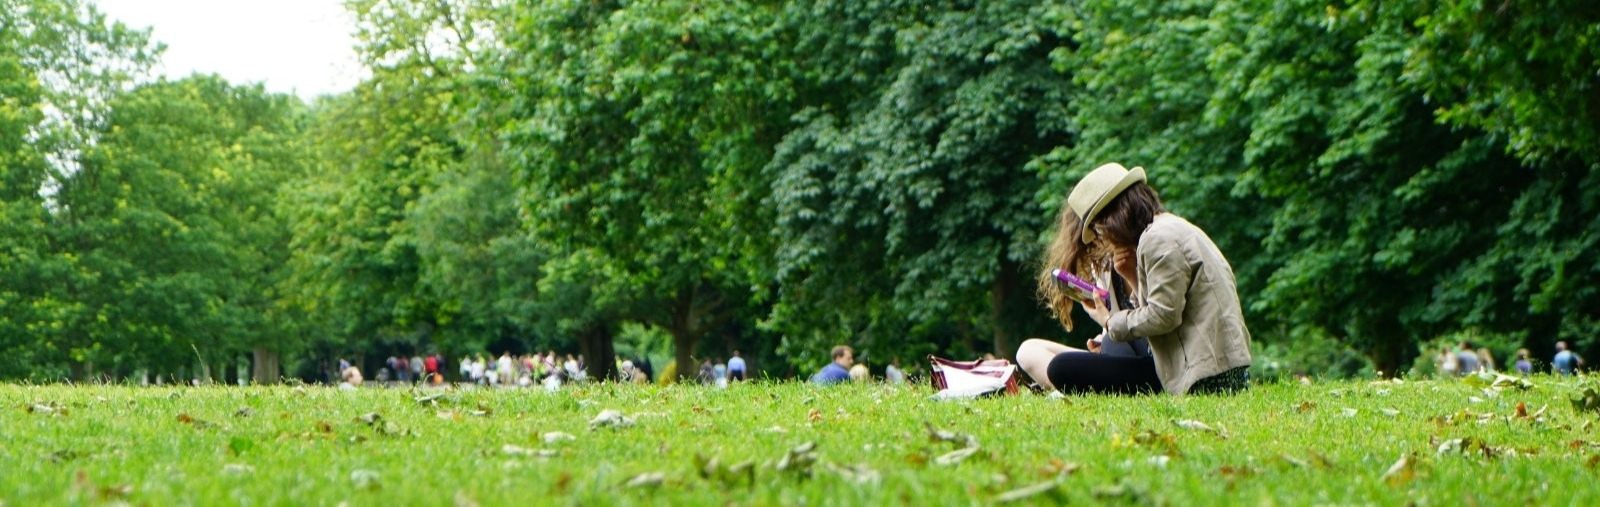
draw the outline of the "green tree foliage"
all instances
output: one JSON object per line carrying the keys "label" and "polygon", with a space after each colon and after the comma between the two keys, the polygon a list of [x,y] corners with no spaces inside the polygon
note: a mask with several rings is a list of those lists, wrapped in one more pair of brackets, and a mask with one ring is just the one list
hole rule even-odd
{"label": "green tree foliage", "polygon": [[84,373],[86,349],[62,338],[67,322],[82,315],[83,302],[58,292],[62,286],[89,274],[82,272],[79,255],[62,236],[62,213],[68,210],[57,196],[62,184],[79,171],[83,155],[106,125],[107,101],[149,64],[159,49],[148,42],[147,33],[126,28],[79,1],[0,0],[0,172],[0,269],[0,355],[0,375],[58,379],[67,375],[69,363]]}
{"label": "green tree foliage", "polygon": [[[473,103],[462,97],[473,60],[481,6],[475,2],[421,2],[369,0],[350,3],[358,19],[361,56],[374,74],[350,93],[318,102],[312,134],[320,170],[287,205],[294,217],[295,303],[313,315],[325,352],[360,355],[374,342],[394,342],[406,354],[422,351],[440,328],[455,333],[449,352],[481,351],[488,341],[481,322],[467,321],[468,326],[455,326],[465,305],[457,294],[438,294],[429,290],[457,287],[451,265],[467,261],[451,254],[460,245],[421,244],[420,234],[433,240],[459,231],[418,231],[417,214],[458,213],[438,205],[420,206],[440,186],[440,178],[481,186],[481,181],[461,176],[472,171],[492,171],[498,168],[471,166],[483,148],[473,144],[479,137],[461,128]],[[430,264],[445,272],[429,279]],[[476,204],[475,200],[453,199],[453,204]],[[479,229],[497,226],[491,222],[472,224]]]}
{"label": "green tree foliage", "polygon": [[[1547,344],[1555,338],[1593,339],[1595,291],[1566,283],[1570,276],[1593,280],[1594,181],[1593,157],[1567,143],[1588,134],[1594,109],[1568,104],[1575,99],[1548,90],[1580,90],[1592,86],[1595,62],[1591,49],[1557,55],[1540,51],[1553,41],[1538,28],[1552,22],[1569,28],[1553,32],[1559,41],[1591,40],[1596,26],[1592,9],[1553,6],[1536,20],[1511,21],[1506,12],[1477,12],[1478,3],[1325,5],[1312,2],[1172,2],[1155,9],[1130,9],[1122,2],[1090,2],[1079,15],[1086,21],[1081,50],[1061,60],[1100,101],[1085,105],[1078,123],[1091,126],[1065,159],[1078,168],[1107,157],[1141,156],[1175,209],[1198,217],[1236,261],[1258,339],[1325,333],[1354,344],[1387,372],[1409,363],[1417,341],[1469,326]],[[1500,59],[1541,69],[1486,87],[1472,86]],[[1583,113],[1576,122],[1547,114],[1564,106]]]}
{"label": "green tree foliage", "polygon": [[[801,71],[806,108],[797,115],[799,125],[786,136],[766,170],[773,186],[768,202],[777,209],[776,261],[780,293],[773,326],[786,332],[785,350],[821,365],[831,344],[846,341],[899,353],[898,345],[963,338],[974,352],[1013,353],[1021,338],[1049,330],[1036,305],[1031,284],[1040,233],[1048,221],[1035,198],[1041,182],[1029,163],[1070,140],[1068,107],[1074,97],[1070,81],[1052,70],[1050,56],[1069,42],[1067,27],[1045,23],[1047,8],[1034,2],[887,2],[801,2],[790,6],[787,21],[799,39],[795,56]],[[969,340],[984,335],[990,343],[978,347]]]}
{"label": "green tree foliage", "polygon": [[554,248],[542,294],[557,303],[555,315],[563,329],[607,349],[619,320],[648,322],[672,334],[679,364],[690,364],[695,345],[708,333],[722,329],[752,296],[737,266],[743,240],[735,232],[732,198],[764,162],[786,116],[784,104],[792,93],[773,75],[787,64],[774,57],[779,45],[772,27],[778,8],[768,3],[623,2],[556,1],[516,5],[514,28],[506,32],[507,57],[504,71],[512,85],[514,123],[508,134],[512,158],[526,180],[535,234]]}
{"label": "green tree foliage", "polygon": [[242,352],[257,346],[276,348],[286,345],[288,321],[278,314],[274,289],[282,274],[286,235],[273,210],[279,187],[299,172],[302,154],[298,149],[298,102],[289,97],[267,94],[258,87],[234,87],[214,77],[198,77],[176,82],[147,85],[112,99],[106,128],[83,157],[80,169],[60,183],[52,233],[74,269],[61,275],[47,297],[73,302],[72,311],[60,315],[52,344],[65,350],[74,364],[100,365],[122,375],[139,366],[170,372],[191,363],[197,352],[208,363],[219,360],[226,370]]}
{"label": "green tree foliage", "polygon": [[44,335],[34,331],[45,319],[39,313],[38,291],[46,283],[39,268],[49,253],[46,238],[49,216],[40,192],[48,173],[43,152],[27,141],[44,117],[40,104],[42,92],[35,77],[16,52],[15,30],[0,31],[0,114],[0,372],[12,374],[32,371],[29,365],[41,363],[34,356],[34,351],[45,347]]}

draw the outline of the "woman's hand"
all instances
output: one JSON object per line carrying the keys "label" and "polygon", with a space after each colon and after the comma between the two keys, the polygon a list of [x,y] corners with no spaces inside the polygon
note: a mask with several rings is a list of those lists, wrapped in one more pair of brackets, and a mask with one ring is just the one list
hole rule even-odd
{"label": "woman's hand", "polygon": [[1100,353],[1102,348],[1102,336],[1097,336],[1086,341],[1086,349],[1092,353]]}
{"label": "woman's hand", "polygon": [[1110,312],[1108,308],[1101,304],[1099,300],[1091,297],[1091,298],[1080,300],[1079,303],[1090,317],[1098,324],[1104,327],[1110,316]]}
{"label": "woman's hand", "polygon": [[1118,274],[1132,286],[1137,286],[1138,281],[1136,253],[1133,249],[1114,248],[1114,268]]}

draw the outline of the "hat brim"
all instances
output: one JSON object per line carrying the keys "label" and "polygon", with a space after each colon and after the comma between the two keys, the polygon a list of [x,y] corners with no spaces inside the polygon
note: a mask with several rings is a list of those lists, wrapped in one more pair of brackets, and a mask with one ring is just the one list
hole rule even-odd
{"label": "hat brim", "polygon": [[1129,171],[1113,185],[1108,187],[1107,191],[1097,198],[1094,204],[1082,218],[1081,226],[1082,232],[1082,242],[1086,244],[1094,241],[1095,237],[1094,230],[1091,225],[1093,221],[1108,203],[1134,183],[1146,181],[1146,175],[1143,167],[1135,167]]}

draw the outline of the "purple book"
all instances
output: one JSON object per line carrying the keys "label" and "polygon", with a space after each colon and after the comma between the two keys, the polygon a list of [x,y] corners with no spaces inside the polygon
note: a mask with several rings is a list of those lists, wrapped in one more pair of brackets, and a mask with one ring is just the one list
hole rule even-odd
{"label": "purple book", "polygon": [[1086,297],[1092,296],[1100,300],[1104,305],[1109,306],[1109,292],[1062,269],[1054,269],[1051,274],[1059,281],[1070,288],[1076,290]]}

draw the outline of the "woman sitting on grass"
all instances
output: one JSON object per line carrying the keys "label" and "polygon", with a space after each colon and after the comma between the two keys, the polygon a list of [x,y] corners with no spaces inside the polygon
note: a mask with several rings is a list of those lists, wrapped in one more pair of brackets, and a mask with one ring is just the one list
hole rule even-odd
{"label": "woman sitting on grass", "polygon": [[[1046,254],[1038,285],[1041,296],[1069,332],[1072,327],[1072,305],[1075,300],[1104,331],[1085,351],[1038,338],[1024,342],[1018,352],[1018,364],[1040,385],[1068,393],[1089,392],[1129,393],[1163,390],[1171,394],[1229,392],[1247,388],[1250,336],[1243,318],[1233,273],[1225,257],[1201,229],[1164,209],[1155,191],[1147,184],[1142,167],[1129,171],[1119,164],[1107,164],[1092,171],[1075,186],[1058,218],[1056,236]],[[1114,288],[1111,308],[1061,285],[1051,272],[1058,268]],[[1135,343],[1148,336],[1148,354],[1133,346],[1132,353],[1102,353],[1096,340],[1112,343]]]}

